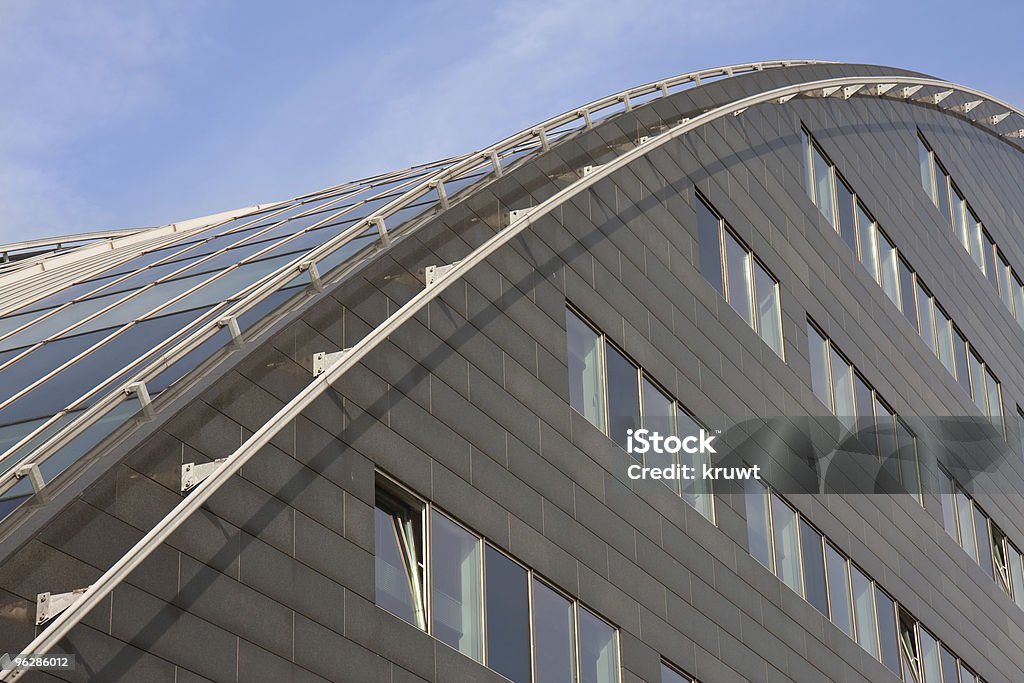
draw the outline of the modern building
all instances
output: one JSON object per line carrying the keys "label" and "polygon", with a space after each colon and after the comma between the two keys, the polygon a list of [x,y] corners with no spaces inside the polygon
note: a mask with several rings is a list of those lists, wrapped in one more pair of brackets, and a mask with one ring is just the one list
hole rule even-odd
{"label": "modern building", "polygon": [[[1024,113],[972,88],[892,67],[785,60],[718,68],[651,83],[595,101],[470,154],[273,203],[160,227],[0,246],[0,653],[75,654],[74,669],[4,673],[3,681],[513,681],[517,683],[842,682],[989,683],[1024,681],[1024,468],[1021,447],[1024,395]],[[702,453],[627,453],[632,428],[680,437],[704,434],[718,440]],[[634,479],[643,467],[758,466],[761,479]]]}

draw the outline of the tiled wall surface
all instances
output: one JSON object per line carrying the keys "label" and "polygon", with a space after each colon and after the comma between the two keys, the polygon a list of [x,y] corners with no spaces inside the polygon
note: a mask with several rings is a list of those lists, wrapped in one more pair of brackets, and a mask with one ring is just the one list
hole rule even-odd
{"label": "tiled wall surface", "polygon": [[[715,526],[657,482],[632,483],[625,476],[628,455],[568,406],[564,311],[568,299],[698,417],[822,414],[809,382],[805,318],[812,316],[901,415],[974,414],[973,405],[806,196],[799,130],[805,124],[1000,377],[1008,417],[1024,402],[1024,335],[919,186],[915,129],[920,126],[1016,269],[1024,269],[1024,244],[1017,235],[1024,212],[1024,155],[969,124],[923,106],[855,98],[848,101],[806,100],[754,108],[656,150],[562,206],[443,294],[289,426],[73,632],[69,644],[81,661],[71,680],[220,681],[499,681],[504,679],[374,605],[374,469],[382,469],[618,626],[623,682],[658,681],[662,656],[704,681],[891,681],[892,674],[748,554],[742,497],[717,496]],[[309,382],[312,353],[347,348],[419,289],[422,267],[461,259],[506,220],[506,211],[535,205],[564,185],[571,170],[611,158],[601,147],[637,139],[649,125],[783,83],[886,69],[836,65],[771,71],[708,85],[621,115],[497,181],[404,242],[358,277],[318,299],[165,422],[0,566],[0,643],[26,644],[32,635],[36,592],[71,590],[91,583],[177,502],[180,464],[225,457]],[[1024,615],[943,530],[938,499],[926,494],[924,509],[909,496],[796,496],[789,500],[990,683],[1024,680]],[[695,269],[695,186],[780,280],[786,358],[780,360]],[[1024,543],[1021,499],[974,492],[988,513],[1019,544]],[[1021,466],[1000,484],[1007,493],[1021,490]],[[36,672],[23,680],[53,680]]]}

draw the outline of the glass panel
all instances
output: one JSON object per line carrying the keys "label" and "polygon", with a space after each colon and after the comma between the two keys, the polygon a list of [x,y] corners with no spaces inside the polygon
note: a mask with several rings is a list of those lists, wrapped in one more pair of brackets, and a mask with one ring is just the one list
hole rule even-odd
{"label": "glass panel", "polygon": [[836,182],[839,225],[839,233],[856,256],[858,252],[858,235],[854,217],[854,198],[852,192],[845,182],[838,178]]}
{"label": "glass panel", "polygon": [[973,507],[971,501],[961,489],[957,488],[955,494],[960,542],[961,546],[971,558],[977,561],[977,548],[975,536],[975,527]]}
{"label": "glass panel", "polygon": [[895,606],[893,600],[876,585],[875,600],[881,660],[883,664],[898,676],[900,672],[899,648],[897,640],[895,613]]}
{"label": "glass panel", "polygon": [[874,585],[856,566],[850,565],[854,612],[856,622],[857,642],[876,659],[879,657],[877,637],[876,616],[874,601]]}
{"label": "glass panel", "polygon": [[761,337],[779,357],[783,358],[783,341],[781,325],[781,309],[779,298],[778,285],[772,276],[755,260],[754,264],[755,278],[755,287],[757,302],[757,328]]}
{"label": "glass panel", "polygon": [[952,321],[941,308],[936,307],[935,312],[935,317],[936,345],[939,359],[946,368],[951,374],[955,375],[955,370],[953,352]]}
{"label": "glass panel", "polygon": [[985,240],[984,256],[985,262],[985,273],[992,286],[998,290],[998,282],[997,269],[995,265],[995,255],[997,250],[993,240],[985,233]]}
{"label": "glass panel", "polygon": [[223,328],[213,336],[201,343],[146,383],[150,393],[155,396],[179,380],[214,354],[219,349],[231,341],[230,330]]}
{"label": "glass panel", "polygon": [[750,274],[750,253],[726,230],[724,234],[727,287],[727,299],[732,306],[749,325],[753,326],[753,312],[751,302]]}
{"label": "glass panel", "polygon": [[165,313],[206,306],[234,298],[247,288],[296,258],[297,254],[292,253],[242,265],[226,272],[216,279],[204,285],[163,311]]}
{"label": "glass panel", "polygon": [[628,440],[627,430],[640,428],[639,412],[639,403],[638,368],[629,361],[611,345],[606,343],[605,347],[608,384],[608,409],[611,439],[626,450]]}
{"label": "glass panel", "polygon": [[1008,563],[1012,589],[1014,600],[1018,606],[1024,609],[1024,569],[1022,569],[1022,556],[1013,545],[1008,545]]}
{"label": "glass panel", "polygon": [[831,621],[849,636],[853,638],[853,628],[851,614],[849,577],[846,557],[842,556],[832,545],[826,544],[826,560]]}
{"label": "glass panel", "polygon": [[1014,314],[1020,327],[1024,328],[1024,286],[1015,275],[1011,280],[1013,305]]}
{"label": "glass panel", "polygon": [[526,570],[492,547],[487,545],[485,566],[486,586],[487,641],[487,666],[515,683],[531,683],[531,667],[528,577]]}
{"label": "glass panel", "polygon": [[693,683],[692,679],[684,676],[675,671],[664,664],[661,665],[661,683]]}
{"label": "glass panel", "polygon": [[933,167],[931,153],[921,140],[918,137],[919,166],[922,186],[924,190],[928,195],[934,202]]}
{"label": "glass panel", "polygon": [[917,319],[916,302],[914,290],[914,277],[913,272],[905,260],[899,258],[899,270],[900,286],[902,310],[904,315],[914,328],[917,329]]}
{"label": "glass panel", "polygon": [[768,491],[764,485],[754,480],[748,480],[746,486],[745,501],[748,537],[748,547],[750,554],[767,568],[773,571],[771,552],[771,538]]}
{"label": "glass panel", "polygon": [[860,246],[860,258],[862,263],[876,282],[879,281],[879,276],[875,237],[876,226],[864,211],[863,207],[858,204],[857,209],[858,230]]}
{"label": "glass panel", "polygon": [[377,605],[420,628],[425,628],[422,598],[423,592],[420,560],[423,556],[421,515],[404,506],[378,500],[375,510],[375,600]]}
{"label": "glass panel", "polygon": [[773,494],[771,500],[772,525],[775,555],[775,573],[786,585],[799,594],[803,594],[801,583],[797,514],[780,498]]}
{"label": "glass panel", "polygon": [[822,536],[804,520],[801,520],[801,543],[805,593],[805,599],[827,618],[828,614],[828,603],[823,550]]}
{"label": "glass panel", "polygon": [[811,148],[812,155],[816,203],[819,209],[829,223],[834,228],[836,224],[832,179],[832,169],[814,144]]}
{"label": "glass panel", "polygon": [[938,491],[942,510],[944,528],[950,536],[959,542],[959,534],[956,516],[956,504],[953,481],[944,473],[939,471],[938,482],[939,487]]}
{"label": "glass panel", "polygon": [[[141,317],[152,310],[200,283],[212,275],[202,274],[158,284],[124,299],[118,304],[74,330],[75,334],[111,327],[117,327]],[[169,312],[166,308],[161,314]]]}
{"label": "glass panel", "polygon": [[916,288],[919,317],[919,332],[926,345],[934,352],[935,347],[934,336],[933,307],[933,300],[929,291],[918,282]]}
{"label": "glass panel", "polygon": [[809,359],[811,372],[812,387],[815,394],[830,410],[832,409],[831,392],[831,382],[828,364],[828,343],[813,325],[808,324]]}
{"label": "glass panel", "polygon": [[724,291],[721,254],[721,225],[719,219],[699,197],[696,206],[698,229],[699,265],[702,274],[708,281],[724,298]]}
{"label": "glass panel", "polygon": [[951,218],[949,188],[949,180],[941,166],[936,169],[937,200],[936,204],[939,210],[941,216],[945,224],[952,225]]}
{"label": "glass panel", "polygon": [[900,467],[900,478],[905,489],[909,492],[920,498],[921,491],[918,454],[917,450],[916,437],[902,419],[897,418],[896,422],[897,428],[897,443],[899,451]]}
{"label": "glass panel", "polygon": [[971,254],[980,270],[985,273],[985,259],[984,255],[985,241],[983,235],[983,229],[981,224],[974,215],[969,215],[969,223],[971,230]]}
{"label": "glass panel", "polygon": [[977,679],[977,676],[961,659],[960,664],[960,677],[961,683],[975,683]]}
{"label": "glass panel", "polygon": [[568,370],[570,405],[601,431],[605,432],[605,384],[601,353],[601,340],[599,335],[569,309],[566,309],[566,318],[568,357]]}
{"label": "glass panel", "polygon": [[575,638],[573,621],[573,604],[562,596],[534,578],[533,583],[533,594],[534,654],[536,662],[535,683],[572,683],[576,680],[575,663]]}
{"label": "glass panel", "polygon": [[972,396],[975,403],[983,415],[988,416],[989,412],[987,401],[988,392],[985,383],[985,374],[981,360],[973,351],[969,353],[968,359],[970,366],[970,373],[972,389]]}
{"label": "glass panel", "polygon": [[969,396],[971,395],[971,383],[970,374],[967,357],[967,345],[966,340],[960,332],[954,326],[953,335],[953,349],[954,361],[956,369],[956,380]]}
{"label": "glass panel", "polygon": [[943,683],[958,683],[959,679],[958,664],[957,658],[947,648],[941,647],[941,666],[943,678]]}
{"label": "glass panel", "polygon": [[[699,477],[681,482],[684,500],[698,511],[708,520],[712,520],[713,512],[712,485],[710,480]],[[681,407],[677,407],[678,435],[695,435],[699,433],[700,425]],[[703,464],[710,463],[710,454],[695,453],[691,454],[681,450],[678,456],[681,463],[694,467],[694,471],[702,471]]]}
{"label": "glass panel", "polygon": [[978,547],[978,561],[983,570],[986,571],[989,577],[995,578],[992,556],[991,538],[988,526],[988,520],[985,514],[979,508],[975,512],[975,536]]}
{"label": "glass panel", "polygon": [[922,667],[925,679],[923,683],[942,683],[940,665],[939,646],[934,637],[926,630],[922,628],[919,631],[921,646]]}
{"label": "glass panel", "polygon": [[433,633],[436,638],[478,661],[482,661],[482,617],[480,540],[437,512],[433,512],[431,541],[432,565],[431,569]]}
{"label": "glass panel", "polygon": [[[116,302],[124,294],[108,295],[73,303],[62,309],[8,337],[0,342],[0,349],[13,349],[19,347],[31,345],[46,339],[94,313]],[[79,328],[74,332],[87,331],[87,328]],[[90,329],[100,329],[95,327]]]}
{"label": "glass panel", "polygon": [[992,423],[1000,434],[1004,434],[1003,422],[1002,418],[1003,414],[1000,390],[1000,384],[986,367],[986,388],[988,408],[988,415],[991,419]]}
{"label": "glass panel", "polygon": [[959,195],[959,191],[954,189],[952,209],[954,217],[954,230],[955,234],[966,250],[970,251],[970,238],[967,217],[967,210],[966,203],[963,198]]}
{"label": "glass panel", "polygon": [[[645,376],[642,381],[643,427],[651,432],[655,432],[663,437],[674,436],[676,424],[673,401],[652,384]],[[675,464],[675,455],[664,449],[662,453],[658,453],[651,447],[643,457],[648,466],[664,468]],[[664,478],[661,482],[678,493],[678,480]],[[641,455],[634,453],[633,457],[640,459]]]}
{"label": "glass panel", "polygon": [[891,409],[882,401],[875,394],[875,410],[876,430],[879,456],[888,463],[895,465],[898,452],[896,437],[896,431],[895,416]]}
{"label": "glass panel", "polygon": [[999,282],[999,292],[1005,306],[1013,313],[1013,298],[1012,294],[1010,268],[1004,257],[1000,253],[997,268],[997,275]]}
{"label": "glass panel", "polygon": [[878,452],[876,443],[874,413],[874,399],[873,392],[860,375],[854,372],[854,381],[855,414],[857,418],[855,424],[855,432],[858,438],[868,451],[877,456]]}
{"label": "glass panel", "polygon": [[801,136],[803,147],[803,157],[806,170],[805,179],[807,192],[810,199],[814,202],[814,172],[812,163],[811,146],[810,138],[806,131],[802,129]]}
{"label": "glass panel", "polygon": [[832,382],[834,402],[834,410],[836,417],[852,431],[855,427],[854,421],[856,413],[853,401],[853,391],[852,368],[839,354],[834,347],[831,347],[831,358]]}
{"label": "glass panel", "polygon": [[898,257],[896,248],[884,233],[877,231],[877,243],[879,255],[880,283],[885,293],[898,308],[901,306],[898,267]]}
{"label": "glass panel", "polygon": [[615,683],[618,679],[618,665],[614,630],[608,624],[580,606],[578,613],[579,627],[580,671],[582,683]]}
{"label": "glass panel", "polygon": [[123,424],[131,417],[138,412],[141,404],[133,397],[121,402],[79,434],[40,464],[40,471],[45,481],[50,481],[99,443]]}
{"label": "glass panel", "polygon": [[[0,371],[0,401],[6,400],[20,390],[33,383],[46,374],[87,349],[108,335],[111,331],[106,331],[63,338],[44,345]],[[0,421],[0,424],[8,424],[13,421]]]}

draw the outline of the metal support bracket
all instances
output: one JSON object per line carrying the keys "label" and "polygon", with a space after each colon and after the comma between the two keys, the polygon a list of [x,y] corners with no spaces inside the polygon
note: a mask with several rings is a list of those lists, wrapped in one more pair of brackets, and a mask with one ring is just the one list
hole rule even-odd
{"label": "metal support bracket", "polygon": [[232,315],[233,316],[226,316],[217,320],[216,324],[222,328],[227,328],[232,338],[232,342],[239,343],[241,340],[241,330],[236,316]]}
{"label": "metal support bracket", "polygon": [[529,213],[532,209],[527,208],[523,209],[510,210],[508,215],[509,221],[509,226],[513,223],[522,218]]}
{"label": "metal support bracket", "polygon": [[[322,292],[323,288],[322,280],[317,266],[314,261],[309,261],[300,263],[298,267],[301,272],[308,272],[311,284],[315,291]],[[234,329],[232,329],[232,336],[237,340]],[[235,321],[235,325],[237,328],[237,321]]]}
{"label": "metal support bracket", "polygon": [[642,145],[648,141],[649,139],[650,141],[650,136],[640,136],[637,140],[637,146]]}
{"label": "metal support bracket", "polygon": [[881,96],[896,87],[896,83],[888,83],[884,84],[879,84],[868,86],[866,92],[875,96]]}
{"label": "metal support bracket", "polygon": [[77,601],[88,588],[86,587],[63,593],[54,593],[46,592],[37,594],[37,600],[36,604],[37,610],[35,623],[38,627],[58,615]]}
{"label": "metal support bracket", "polygon": [[620,98],[623,103],[624,107],[624,111],[632,111],[632,105],[629,93],[627,92]]}
{"label": "metal support bracket", "polygon": [[578,176],[581,178],[587,177],[601,168],[601,165],[584,165],[578,172]]}
{"label": "metal support bracket", "polygon": [[450,264],[442,265],[427,266],[424,272],[425,286],[429,287],[436,283],[440,278],[459,264],[459,260]]}
{"label": "metal support bracket", "polygon": [[187,463],[182,465],[181,474],[181,491],[185,492],[197,485],[210,476],[227,458],[223,458],[211,462],[198,464],[194,463]]}
{"label": "metal support bracket", "polygon": [[1015,139],[1024,139],[1024,128],[1023,128],[1005,134],[1004,137]]}
{"label": "metal support bracket", "polygon": [[997,125],[1010,116],[1012,112],[1007,111],[1002,113],[993,115],[982,120],[987,121],[992,127]]}
{"label": "metal support bracket", "polygon": [[37,493],[41,492],[45,486],[45,481],[37,463],[27,463],[19,466],[15,471],[15,475],[19,480],[27,476],[31,483],[34,492]]}
{"label": "metal support bracket", "polygon": [[589,109],[584,108],[577,112],[584,120],[586,129],[589,129],[593,127],[591,116]]}
{"label": "metal support bracket", "polygon": [[982,100],[972,100],[952,107],[953,111],[965,114],[968,113],[978,106],[982,104]]}
{"label": "metal support bracket", "polygon": [[917,101],[933,105],[937,105],[953,93],[953,89],[942,91],[922,97]]}
{"label": "metal support bracket", "polygon": [[123,391],[126,396],[135,395],[139,402],[146,417],[152,417],[153,413],[152,400],[145,382],[140,381],[127,384],[124,386]]}
{"label": "metal support bracket", "polygon": [[328,368],[340,359],[349,349],[338,352],[321,352],[315,353],[312,357],[312,373],[314,377],[324,374]]}
{"label": "metal support bracket", "polygon": [[381,245],[386,248],[390,247],[391,241],[390,236],[386,227],[383,217],[378,216],[371,219],[371,222],[376,225],[380,237]]}
{"label": "metal support bracket", "polygon": [[443,180],[439,180],[431,185],[437,191],[439,205],[442,211],[449,210],[449,202]]}
{"label": "metal support bracket", "polygon": [[536,134],[540,141],[542,151],[546,152],[550,150],[550,143],[545,130],[542,126],[534,130],[535,135]]}
{"label": "metal support bracket", "polygon": [[908,100],[912,98],[914,94],[916,94],[923,87],[919,85],[915,85],[913,86],[905,86],[902,88],[901,97],[904,99]]}
{"label": "metal support bracket", "polygon": [[496,177],[501,177],[503,174],[503,170],[496,150],[492,149],[487,155],[490,161],[494,171]]}

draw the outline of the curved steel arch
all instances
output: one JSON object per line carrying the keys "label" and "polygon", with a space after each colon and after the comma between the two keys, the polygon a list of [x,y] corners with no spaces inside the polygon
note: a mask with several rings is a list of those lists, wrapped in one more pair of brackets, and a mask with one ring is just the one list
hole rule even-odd
{"label": "curved steel arch", "polygon": [[[1024,113],[1002,101],[973,89],[936,79],[915,77],[865,76],[821,80],[795,84],[749,96],[707,111],[647,140],[556,193],[502,229],[427,287],[419,292],[342,355],[340,359],[312,381],[247,440],[78,598],[76,602],[58,616],[24,649],[25,653],[46,653],[60,642],[80,620],[121,582],[250,459],[321,394],[447,288],[554,209],[639,158],[675,139],[722,118],[741,115],[749,107],[771,103],[783,104],[798,96],[848,98],[855,96],[870,96],[905,101],[913,99],[953,112],[966,114],[985,104],[997,109],[971,121],[989,128],[1002,138],[1018,139],[1024,136],[1024,128],[1000,133],[997,127],[1013,114],[1024,121]],[[979,99],[960,103],[943,105],[954,92]],[[25,670],[12,667],[3,670],[0,680],[14,680]],[[936,90],[917,97],[923,89]]]}

